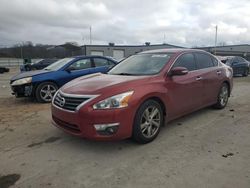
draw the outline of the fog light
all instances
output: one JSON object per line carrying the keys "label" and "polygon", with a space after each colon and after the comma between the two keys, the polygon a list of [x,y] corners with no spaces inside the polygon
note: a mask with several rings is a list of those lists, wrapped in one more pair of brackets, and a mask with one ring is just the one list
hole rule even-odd
{"label": "fog light", "polygon": [[95,124],[94,126],[98,134],[103,135],[111,135],[116,133],[118,129],[119,125],[119,123],[112,123],[108,124]]}

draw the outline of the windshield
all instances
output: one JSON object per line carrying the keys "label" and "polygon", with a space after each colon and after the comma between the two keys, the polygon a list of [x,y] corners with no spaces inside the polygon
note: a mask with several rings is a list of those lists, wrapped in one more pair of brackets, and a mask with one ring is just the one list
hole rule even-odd
{"label": "windshield", "polygon": [[231,66],[232,62],[233,59],[227,59],[225,63],[226,65]]}
{"label": "windshield", "polygon": [[37,64],[43,61],[45,59],[41,59],[35,62],[31,63],[31,65]]}
{"label": "windshield", "polygon": [[72,58],[66,58],[59,60],[46,67],[44,70],[49,70],[54,71],[58,70],[68,63],[74,59]]}
{"label": "windshield", "polygon": [[110,70],[108,74],[123,75],[153,75],[159,73],[163,67],[167,64],[172,54],[168,53],[161,54],[157,53],[159,54],[142,54],[134,55],[124,60],[119,64],[115,66],[112,70]]}

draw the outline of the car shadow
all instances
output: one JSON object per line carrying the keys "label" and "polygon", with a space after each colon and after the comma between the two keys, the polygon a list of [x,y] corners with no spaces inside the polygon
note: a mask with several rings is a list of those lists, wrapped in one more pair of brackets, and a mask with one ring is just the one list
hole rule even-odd
{"label": "car shadow", "polygon": [[158,145],[162,143],[162,139],[164,139],[168,137],[168,135],[172,135],[172,131],[180,126],[180,125],[185,127],[186,126],[185,121],[190,121],[198,116],[200,116],[212,110],[211,107],[208,107],[195,112],[172,121],[167,123],[163,126],[159,135],[157,139],[150,143],[146,144],[141,144],[137,143],[131,139],[129,138],[124,140],[116,141],[95,141],[82,138],[73,136],[63,132],[64,131],[57,130],[61,132],[56,133],[56,137],[57,136],[64,138],[59,142],[67,147],[74,148],[74,150],[79,151],[86,151],[86,150],[101,154],[103,154],[109,152],[114,153],[112,152],[131,150],[135,150],[143,148],[144,149],[150,148],[153,146]]}
{"label": "car shadow", "polygon": [[85,152],[85,151],[92,152],[100,154],[100,155],[108,152],[113,153],[119,151],[129,150],[135,148],[142,146],[144,146],[135,142],[131,139],[127,139],[118,141],[99,141],[89,140],[84,138],[72,136],[73,135],[69,135],[66,133],[62,132],[55,135],[57,135],[58,136],[62,138],[64,138],[60,141],[60,145],[63,145],[63,147],[70,148],[70,149],[75,151],[78,152],[80,151]]}
{"label": "car shadow", "polygon": [[[136,143],[132,139],[128,139],[117,141],[95,141],[77,137],[68,134],[63,132],[63,131],[56,128],[51,132],[50,137],[57,137],[61,139],[55,143],[60,143],[60,146],[65,145],[62,147],[67,147],[73,149],[77,151],[82,151],[87,150],[100,153],[100,154],[108,152],[112,152],[129,150],[137,148],[148,148],[153,146],[151,145],[157,145],[161,143],[164,138],[169,136],[173,134],[173,130],[177,129],[181,126],[184,127],[188,125],[184,122],[191,122],[199,116],[212,112],[217,111],[210,108],[212,107],[208,107],[197,111],[174,120],[167,123],[161,128],[161,131],[157,139],[150,143],[145,145]],[[19,98],[9,97],[4,99],[6,100],[1,104],[8,106],[12,106],[22,108],[26,106],[30,108],[35,107],[36,110],[41,110],[41,105],[45,111],[50,108],[50,103],[41,104],[37,102],[31,98]],[[49,121],[49,126],[53,126],[50,123]]]}

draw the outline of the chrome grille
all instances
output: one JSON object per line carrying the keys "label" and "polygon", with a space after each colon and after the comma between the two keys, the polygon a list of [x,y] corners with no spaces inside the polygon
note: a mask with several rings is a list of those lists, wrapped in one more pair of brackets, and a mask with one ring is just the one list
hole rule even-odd
{"label": "chrome grille", "polygon": [[55,106],[71,111],[75,111],[79,105],[80,105],[90,99],[89,97],[75,96],[71,95],[73,96],[66,95],[60,92],[58,92],[55,97],[53,102]]}

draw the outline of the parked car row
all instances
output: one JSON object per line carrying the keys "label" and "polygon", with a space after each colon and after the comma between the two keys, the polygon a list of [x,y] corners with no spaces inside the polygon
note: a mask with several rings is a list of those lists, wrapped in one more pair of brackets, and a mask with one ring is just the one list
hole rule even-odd
{"label": "parked car row", "polygon": [[242,75],[243,76],[248,76],[248,75],[250,71],[250,62],[243,58],[239,56],[223,56],[225,57],[220,57],[220,60],[227,65],[231,67],[232,67],[234,76]]}
{"label": "parked car row", "polygon": [[204,51],[187,49],[164,49],[144,52],[134,55],[120,62],[119,64],[112,59],[106,57],[94,56],[81,56],[62,59],[39,71],[33,71],[19,74],[11,79],[11,85],[13,92],[16,96],[34,96],[40,102],[48,102],[52,100],[52,107],[51,105],[53,124],[57,127],[70,134],[90,139],[99,140],[118,140],[132,137],[135,140],[140,143],[146,143],[150,142],[156,138],[160,131],[161,126],[165,123],[184,115],[205,107],[210,106],[221,109],[226,106],[232,90],[233,84],[232,82],[233,72],[232,68],[222,63],[214,56]]}

